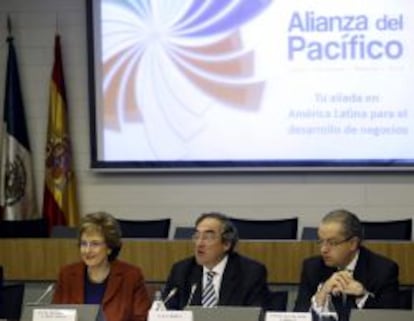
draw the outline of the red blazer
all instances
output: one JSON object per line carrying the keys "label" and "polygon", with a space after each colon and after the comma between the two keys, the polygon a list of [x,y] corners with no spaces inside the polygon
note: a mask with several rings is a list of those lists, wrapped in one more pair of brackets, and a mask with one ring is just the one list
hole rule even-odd
{"label": "red blazer", "polygon": [[[121,261],[116,260],[111,263],[111,269],[108,277],[107,286],[104,295],[102,305],[103,311],[107,321],[145,321],[147,318],[147,313],[150,307],[150,301],[141,270],[137,267]],[[84,292],[85,266],[83,262],[79,262],[73,264],[67,265],[61,268],[52,302],[56,304],[84,304]]]}

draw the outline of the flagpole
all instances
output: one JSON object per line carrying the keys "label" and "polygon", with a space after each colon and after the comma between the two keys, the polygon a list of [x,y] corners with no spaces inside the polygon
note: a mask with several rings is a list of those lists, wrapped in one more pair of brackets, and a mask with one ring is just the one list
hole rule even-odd
{"label": "flagpole", "polygon": [[11,20],[10,15],[7,15],[7,23],[8,37],[11,37],[12,35],[12,31]]}
{"label": "flagpole", "polygon": [[56,35],[59,35],[59,19],[58,14],[56,11],[56,16],[55,27],[56,31],[55,29]]}

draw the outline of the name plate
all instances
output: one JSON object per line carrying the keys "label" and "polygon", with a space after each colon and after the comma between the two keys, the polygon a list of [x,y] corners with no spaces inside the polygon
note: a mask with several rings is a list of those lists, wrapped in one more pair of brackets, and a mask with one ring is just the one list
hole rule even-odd
{"label": "name plate", "polygon": [[33,312],[33,316],[32,321],[77,321],[78,318],[76,309],[34,309]]}
{"label": "name plate", "polygon": [[192,311],[149,311],[148,317],[148,321],[193,321],[193,315]]}
{"label": "name plate", "polygon": [[312,317],[310,312],[266,312],[265,317],[265,321],[312,321]]}

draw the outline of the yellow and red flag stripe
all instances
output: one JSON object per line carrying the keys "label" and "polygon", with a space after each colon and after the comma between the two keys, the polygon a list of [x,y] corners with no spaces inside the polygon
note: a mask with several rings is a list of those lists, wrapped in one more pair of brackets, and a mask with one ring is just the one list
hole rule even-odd
{"label": "yellow and red flag stripe", "polygon": [[50,99],[47,136],[45,174],[45,184],[43,202],[43,215],[48,220],[49,230],[55,225],[77,226],[79,221],[78,203],[76,181],[73,165],[72,151],[70,135],[67,103],[64,80],[62,58],[60,40],[60,35],[55,35],[54,62],[50,86]]}

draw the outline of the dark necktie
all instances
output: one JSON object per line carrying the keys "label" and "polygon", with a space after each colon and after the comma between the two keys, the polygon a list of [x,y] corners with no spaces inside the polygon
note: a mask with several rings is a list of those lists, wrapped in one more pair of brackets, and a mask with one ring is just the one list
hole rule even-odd
{"label": "dark necktie", "polygon": [[[338,315],[338,321],[349,321],[350,314],[352,305],[352,302],[353,298],[345,293],[340,293],[339,295],[335,296],[333,296],[332,300]],[[352,274],[352,270],[346,269],[342,270],[346,270]]]}
{"label": "dark necktie", "polygon": [[352,302],[351,303],[352,298],[350,296],[346,295],[340,295],[332,297],[332,301],[336,311],[338,315],[338,321],[349,321],[349,318],[351,310]]}

